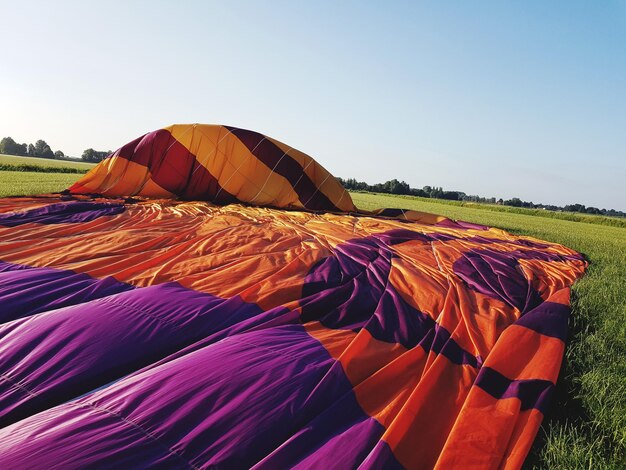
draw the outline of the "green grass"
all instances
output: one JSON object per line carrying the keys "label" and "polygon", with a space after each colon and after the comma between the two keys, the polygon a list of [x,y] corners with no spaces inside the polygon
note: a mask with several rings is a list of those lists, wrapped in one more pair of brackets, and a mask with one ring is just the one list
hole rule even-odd
{"label": "green grass", "polygon": [[439,214],[452,218],[501,228],[515,234],[526,235],[563,244],[584,254],[591,262],[587,275],[575,284],[572,293],[572,317],[566,354],[553,403],[526,463],[527,468],[557,468],[572,469],[625,468],[626,456],[626,227],[595,223],[532,215],[523,211],[494,210],[488,205],[464,205],[419,198],[401,198],[389,195],[361,193],[351,193],[357,207],[367,210],[384,207],[411,209]]}
{"label": "green grass", "polygon": [[52,173],[65,173],[84,174],[89,170],[83,169],[74,168],[66,167],[49,167],[37,165],[27,164],[12,165],[0,163],[0,171],[14,171],[29,172]]}
{"label": "green grass", "polygon": [[[382,197],[388,197],[393,198],[397,207],[404,208],[402,200],[417,201],[427,204],[436,204],[436,208],[442,205],[488,210],[499,212],[513,213],[565,220],[621,227],[626,227],[626,218],[622,218],[591,214],[586,214],[574,212],[562,212],[540,209],[534,209],[482,203],[434,199],[404,195],[391,195],[378,193],[356,192],[351,192],[354,198],[358,198],[358,194],[363,194],[367,195],[375,194]],[[371,201],[366,197],[364,203],[374,208]]]}
{"label": "green grass", "polygon": [[61,173],[27,172],[25,171],[0,171],[0,197],[28,195],[34,195],[55,192],[59,192],[69,187],[80,178],[83,174]]}
{"label": "green grass", "polygon": [[94,164],[83,162],[76,162],[30,157],[15,156],[0,154],[0,197],[42,194],[61,191],[68,188],[86,172],[94,166]]}
{"label": "green grass", "polygon": [[49,159],[33,157],[16,156],[0,154],[0,165],[13,165],[11,166],[27,165],[57,168],[68,168],[86,171],[92,168],[95,164],[78,161],[70,161]]}

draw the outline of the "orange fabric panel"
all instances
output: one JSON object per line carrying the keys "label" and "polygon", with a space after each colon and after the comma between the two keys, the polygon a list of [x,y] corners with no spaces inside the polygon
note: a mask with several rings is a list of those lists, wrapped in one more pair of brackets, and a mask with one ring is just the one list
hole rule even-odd
{"label": "orange fabric panel", "polygon": [[[20,197],[19,199],[5,198],[0,198],[0,213],[15,212],[16,210],[20,211],[24,211],[38,208],[43,207],[51,203],[49,199],[39,197],[41,198]],[[19,201],[18,205],[15,201]]]}
{"label": "orange fabric panel", "polygon": [[[537,260],[520,260],[520,266],[523,270],[526,278],[528,279],[535,290],[546,300],[556,292],[573,284],[575,280],[579,277],[579,272],[585,268],[585,262],[581,260],[555,261],[548,262]],[[569,296],[565,303],[569,304]]]}
{"label": "orange fabric panel", "polygon": [[560,339],[542,335],[522,326],[511,325],[502,335],[499,341],[498,348],[513,350],[523,350],[526,354],[506,354],[494,355],[490,358],[489,366],[507,377],[513,377],[519,380],[530,379],[537,379],[548,380],[555,383],[558,376],[561,361],[566,346]]}
{"label": "orange fabric panel", "polygon": [[338,360],[347,348],[351,345],[357,334],[350,330],[330,329],[317,322],[306,322],[305,327],[307,333],[316,339],[322,344],[332,357]]}
{"label": "orange fabric panel", "polygon": [[432,468],[436,462],[461,409],[469,389],[476,375],[475,371],[469,367],[452,365],[448,359],[440,355],[430,364],[420,378],[418,386],[412,390],[411,394],[396,417],[387,428],[383,438],[389,445],[399,462],[407,468]]}
{"label": "orange fabric panel", "polygon": [[485,469],[519,468],[529,450],[543,416],[538,410],[520,411],[520,402],[517,398],[496,399],[478,387],[473,387],[468,398],[468,404],[460,412],[457,420],[434,467],[442,470],[460,466]]}
{"label": "orange fabric panel", "polygon": [[[140,193],[146,184],[151,178],[148,167],[115,156],[111,158],[106,159],[91,170],[75,185],[77,192],[95,193],[114,196],[119,195],[134,195]],[[152,197],[171,197],[171,193],[159,188],[155,184],[151,186],[151,191],[142,194],[145,196]]]}
{"label": "orange fabric panel", "polygon": [[[405,352],[406,348],[399,344],[386,342],[378,340],[371,335],[367,330],[361,329],[344,349],[339,359],[348,378],[353,385],[359,384],[368,379],[379,370],[391,363],[399,356]],[[399,384],[394,384],[393,387],[397,386]]]}
{"label": "orange fabric panel", "polygon": [[531,409],[532,410],[522,411],[519,415],[500,466],[503,470],[510,470],[522,468],[524,462],[532,446],[536,434],[543,420],[543,415],[539,410]]}

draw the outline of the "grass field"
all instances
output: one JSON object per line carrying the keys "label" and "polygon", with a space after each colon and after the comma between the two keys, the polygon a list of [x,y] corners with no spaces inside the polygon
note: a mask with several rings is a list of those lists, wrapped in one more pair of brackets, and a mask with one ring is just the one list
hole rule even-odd
{"label": "grass field", "polygon": [[[92,168],[94,164],[83,162],[75,162],[41,158],[16,156],[0,154],[0,197],[41,194],[61,191],[67,188],[76,181],[87,171]],[[36,171],[28,171],[31,167],[35,167]],[[63,173],[68,170],[79,173]]]}
{"label": "grass field", "polygon": [[[498,227],[516,234],[526,235],[564,244],[586,255],[591,262],[588,274],[573,287],[573,311],[567,352],[553,404],[526,464],[528,468],[559,468],[570,469],[625,468],[626,456],[626,224],[621,220],[602,217],[541,211],[538,215],[527,209],[512,210],[498,206],[477,204],[471,205],[425,199],[363,193],[351,193],[358,208],[369,210],[382,207],[412,209],[439,214],[453,218]],[[61,191],[80,178],[81,174],[61,174],[0,171],[0,195],[34,194]]]}
{"label": "grass field", "polygon": [[[626,227],[626,219],[599,215],[578,213],[574,212],[560,212],[541,209],[534,209],[501,205],[449,200],[435,200],[427,198],[411,196],[378,194],[378,196],[392,198],[397,207],[405,208],[402,201],[407,200],[411,203],[422,202],[426,208],[431,204],[435,204],[437,208],[443,205],[472,209],[481,209],[500,212],[526,215],[579,222],[583,222],[622,227]],[[360,207],[367,209],[373,208],[376,202],[369,199],[365,198],[362,203],[369,207]],[[353,199],[358,198],[358,194],[362,194],[367,195],[372,193],[367,193],[353,192]],[[425,208],[421,210],[428,212]],[[458,213],[465,213],[464,210]]]}
{"label": "grass field", "polygon": [[66,189],[83,175],[72,173],[53,173],[37,172],[15,171],[0,171],[0,197],[41,194],[55,192],[59,192]]}

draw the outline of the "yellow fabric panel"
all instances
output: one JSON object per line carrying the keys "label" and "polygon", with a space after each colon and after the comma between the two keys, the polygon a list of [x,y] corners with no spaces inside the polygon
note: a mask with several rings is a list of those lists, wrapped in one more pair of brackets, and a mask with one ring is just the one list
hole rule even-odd
{"label": "yellow fabric panel", "polygon": [[[73,187],[72,192],[80,194],[83,193],[97,193],[105,195],[127,195],[129,196],[138,194],[146,183],[151,177],[148,168],[146,167],[117,156],[113,156],[104,160],[94,168]],[[149,196],[167,197],[171,194],[167,192],[158,195],[156,191]]]}
{"label": "yellow fabric panel", "polygon": [[154,180],[150,178],[146,182],[141,189],[137,195],[138,196],[150,198],[175,198],[176,196],[170,192],[159,186]]}
{"label": "yellow fabric panel", "polygon": [[357,210],[345,188],[339,183],[335,177],[316,161],[308,155],[277,140],[267,137],[268,139],[300,164],[303,168],[304,172],[319,189],[326,196],[342,211],[349,212],[353,212]]}
{"label": "yellow fabric panel", "polygon": [[280,207],[303,207],[298,198],[297,194],[286,179],[274,172],[254,156],[242,142],[223,126],[197,124],[192,126],[184,125],[174,125],[167,128],[175,139],[187,148],[195,156],[198,163],[208,170],[213,176],[217,178],[221,187],[226,191],[241,200],[257,205],[266,205]]}

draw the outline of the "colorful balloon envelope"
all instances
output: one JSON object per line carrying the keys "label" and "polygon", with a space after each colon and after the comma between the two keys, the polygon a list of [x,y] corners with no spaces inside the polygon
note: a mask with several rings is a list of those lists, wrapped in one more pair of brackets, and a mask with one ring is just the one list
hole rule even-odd
{"label": "colorful balloon envelope", "polygon": [[175,125],[147,134],[117,150],[61,195],[0,199],[0,468],[457,468],[520,468],[549,404],[563,356],[569,315],[569,288],[587,267],[582,256],[566,247],[440,216],[402,210],[358,211],[340,183],[310,156],[256,132],[216,125]]}

